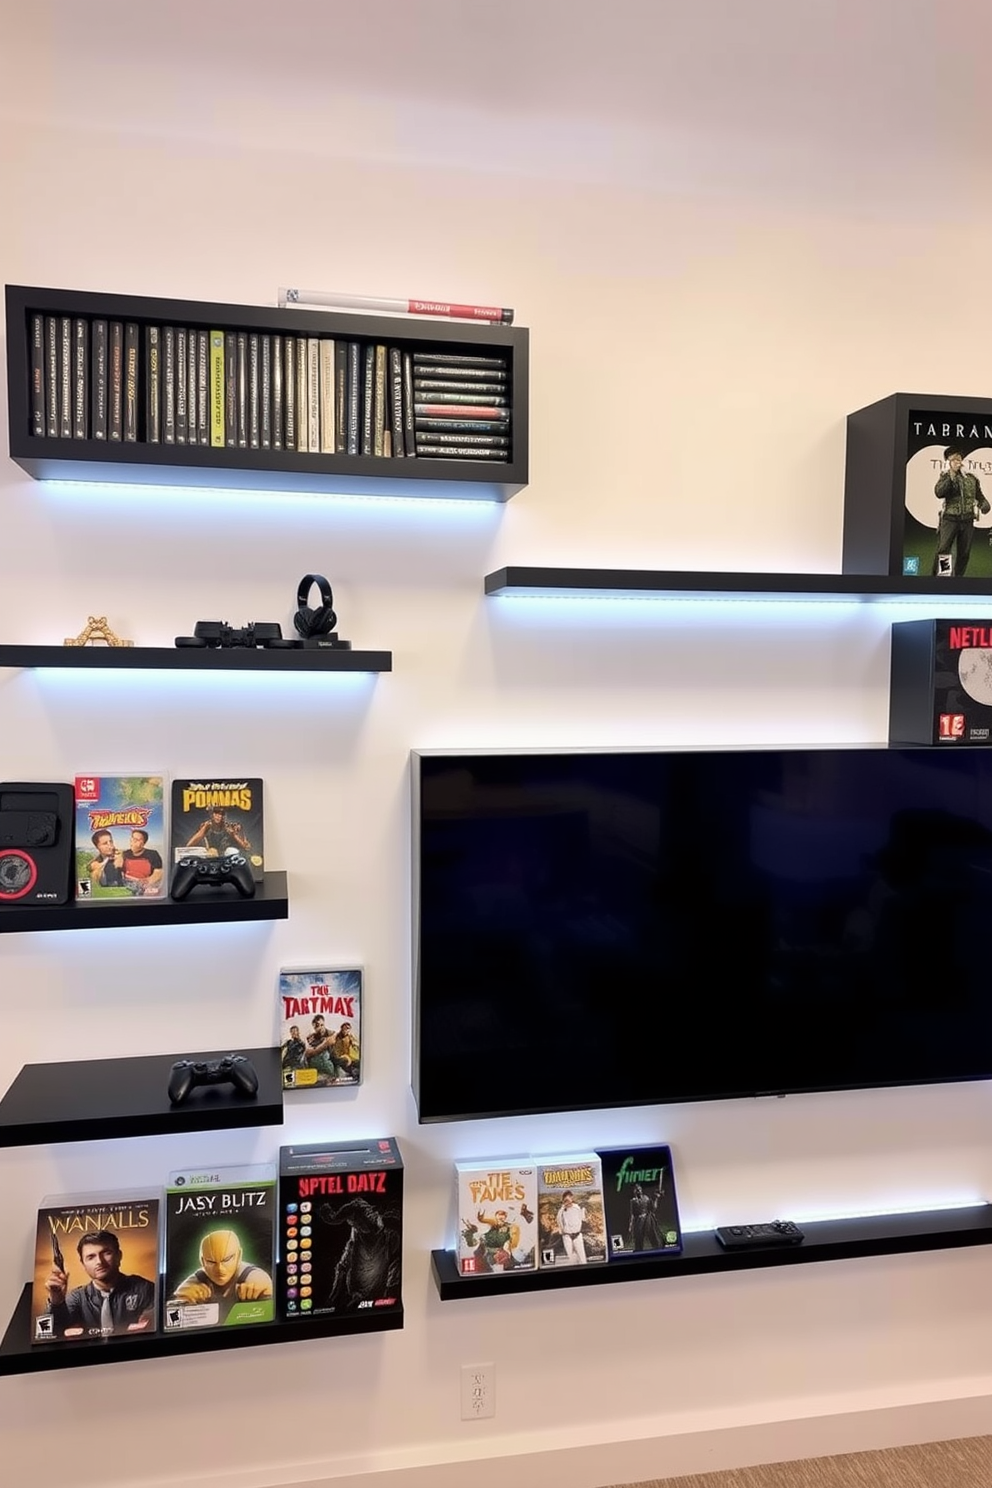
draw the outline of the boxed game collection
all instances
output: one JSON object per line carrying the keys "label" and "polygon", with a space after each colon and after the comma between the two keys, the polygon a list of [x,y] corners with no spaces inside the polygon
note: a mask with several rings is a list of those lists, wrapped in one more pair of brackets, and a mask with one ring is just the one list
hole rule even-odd
{"label": "boxed game collection", "polygon": [[891,635],[889,743],[895,745],[988,746],[992,740],[992,628],[987,621],[939,619],[912,620],[893,624]]}
{"label": "boxed game collection", "polygon": [[196,779],[176,779],[172,781],[171,840],[171,864],[173,868],[184,856],[216,857],[241,853],[247,858],[255,881],[260,882],[264,876],[264,838],[263,781],[259,778],[225,779],[200,777]]}
{"label": "boxed game collection", "polygon": [[139,1193],[44,1198],[38,1212],[34,1254],[34,1274],[31,1295],[31,1342],[45,1344],[151,1332],[158,1330],[159,1252],[159,1198]]}
{"label": "boxed game collection", "polygon": [[363,974],[361,969],[287,969],[280,971],[277,988],[279,1029],[278,1036],[283,1089],[311,1090],[331,1086],[355,1086],[362,1079],[362,1008]]}
{"label": "boxed game collection", "polygon": [[166,901],[167,895],[164,776],[154,775],[75,776],[75,879],[77,904],[108,901]]}
{"label": "boxed game collection", "polygon": [[682,1243],[671,1151],[667,1145],[600,1148],[598,1154],[601,1164],[607,1239],[610,1257],[620,1257],[681,1252]]}
{"label": "boxed game collection", "polygon": [[274,1165],[261,1164],[223,1169],[174,1172],[169,1176],[165,1206],[165,1287],[163,1306],[165,1331],[269,1323],[274,1317],[276,1173]]}
{"label": "boxed game collection", "polygon": [[514,1161],[478,1162],[455,1162],[457,1228],[456,1249],[459,1273],[464,1276],[534,1270],[537,1265],[537,1167],[532,1159]]}

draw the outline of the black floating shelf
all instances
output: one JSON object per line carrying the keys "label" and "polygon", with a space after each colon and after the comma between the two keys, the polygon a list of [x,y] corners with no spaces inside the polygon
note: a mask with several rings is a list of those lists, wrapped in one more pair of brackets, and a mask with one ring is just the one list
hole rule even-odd
{"label": "black floating shelf", "polygon": [[393,655],[387,651],[362,651],[343,649],[276,649],[237,647],[211,648],[142,647],[30,645],[0,645],[0,666],[26,668],[50,667],[111,670],[132,669],[163,669],[210,672],[216,671],[362,673],[391,672]]}
{"label": "black floating shelf", "polygon": [[992,1243],[992,1204],[984,1203],[965,1208],[905,1214],[822,1220],[801,1225],[806,1237],[801,1245],[772,1247],[743,1251],[725,1251],[711,1232],[689,1233],[684,1238],[684,1249],[680,1255],[614,1260],[602,1264],[499,1275],[460,1277],[454,1251],[432,1250],[432,1274],[442,1301],[582,1286],[650,1280],[865,1257],[967,1247]]}
{"label": "black floating shelf", "polygon": [[939,600],[964,599],[992,603],[992,580],[980,578],[912,578],[849,574],[734,573],[609,569],[506,567],[485,576],[485,595],[543,598],[653,598],[675,600],[740,600],[836,602],[915,602],[930,605]]}
{"label": "black floating shelf", "polygon": [[0,1346],[0,1377],[93,1365],[137,1362],[143,1358],[175,1356],[257,1346],[298,1342],[316,1338],[346,1337],[403,1329],[404,1319],[402,1307],[342,1318],[314,1319],[304,1322],[280,1322],[165,1334],[161,1332],[95,1341],[67,1341],[51,1345],[33,1345],[29,1342],[31,1325],[31,1284],[24,1288]]}
{"label": "black floating shelf", "polygon": [[216,888],[206,885],[195,886],[186,900],[176,901],[168,898],[113,900],[56,906],[0,906],[0,933],[58,931],[157,925],[166,926],[230,922],[267,921],[289,918],[287,875],[284,871],[266,871],[252,898],[242,899],[235,888],[229,885]]}
{"label": "black floating shelf", "polygon": [[[0,1102],[0,1147],[8,1147],[165,1135],[195,1131],[237,1129],[279,1125],[283,1122],[283,1093],[278,1049],[268,1047],[248,1050],[186,1051],[161,1055],[32,1064],[24,1066]],[[259,1076],[259,1089],[254,1099],[237,1092],[229,1083],[195,1087],[182,1104],[172,1107],[167,1092],[172,1063],[179,1058],[209,1059],[240,1051],[250,1058]]]}

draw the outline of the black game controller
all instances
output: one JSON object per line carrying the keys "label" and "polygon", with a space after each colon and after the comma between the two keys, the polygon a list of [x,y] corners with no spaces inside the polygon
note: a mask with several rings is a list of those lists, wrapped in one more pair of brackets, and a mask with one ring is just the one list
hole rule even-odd
{"label": "black game controller", "polygon": [[169,1081],[168,1091],[170,1102],[174,1105],[181,1104],[195,1086],[220,1083],[230,1083],[243,1095],[253,1097],[258,1093],[258,1076],[250,1060],[245,1056],[233,1054],[219,1059],[207,1061],[186,1059],[177,1061],[173,1064]]}
{"label": "black game controller", "polygon": [[218,857],[185,856],[176,864],[171,889],[171,897],[175,900],[181,900],[187,897],[195,885],[202,884],[218,887],[228,884],[233,884],[241,898],[252,898],[255,893],[255,883],[248,858],[239,852]]}

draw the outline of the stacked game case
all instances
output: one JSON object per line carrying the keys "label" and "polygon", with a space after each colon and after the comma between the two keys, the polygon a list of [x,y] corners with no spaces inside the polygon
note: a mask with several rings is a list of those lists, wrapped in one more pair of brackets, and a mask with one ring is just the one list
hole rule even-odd
{"label": "stacked game case", "polygon": [[166,1191],[164,1328],[166,1332],[192,1328],[208,1328],[265,1323],[274,1320],[275,1308],[273,1283],[275,1232],[276,1180],[275,1165],[265,1164],[236,1168],[171,1173]]}
{"label": "stacked game case", "polygon": [[223,779],[201,777],[197,779],[175,779],[172,783],[171,842],[171,868],[184,856],[214,857],[240,853],[250,861],[253,879],[258,883],[264,876],[263,781],[259,778]]}
{"label": "stacked game case", "polygon": [[604,1262],[608,1259],[603,1199],[601,1161],[596,1153],[577,1154],[542,1158],[537,1161],[539,1237],[539,1267],[543,1269]]}
{"label": "stacked game case", "polygon": [[80,903],[114,900],[165,901],[167,894],[165,855],[164,776],[158,775],[75,776],[75,866],[76,900]]}
{"label": "stacked game case", "polygon": [[598,1153],[602,1166],[603,1196],[610,1259],[652,1254],[681,1252],[682,1243],[671,1149],[666,1145],[600,1149]]}
{"label": "stacked game case", "polygon": [[281,1319],[305,1322],[308,1318],[349,1315],[401,1306],[403,1162],[394,1137],[284,1147],[280,1149],[280,1195],[281,1262],[279,1280],[279,1311]]}
{"label": "stacked game case", "polygon": [[459,1273],[464,1276],[532,1271],[537,1267],[537,1168],[533,1159],[494,1159],[488,1162],[455,1162],[457,1236],[455,1244]]}
{"label": "stacked game case", "polygon": [[280,971],[278,982],[280,1060],[283,1089],[313,1089],[330,1086],[356,1086],[362,1079],[361,1031],[363,976],[362,969],[287,969]]}
{"label": "stacked game case", "polygon": [[158,1330],[159,1251],[159,1198],[145,1193],[45,1198],[38,1212],[31,1305],[31,1340],[38,1344],[134,1335]]}

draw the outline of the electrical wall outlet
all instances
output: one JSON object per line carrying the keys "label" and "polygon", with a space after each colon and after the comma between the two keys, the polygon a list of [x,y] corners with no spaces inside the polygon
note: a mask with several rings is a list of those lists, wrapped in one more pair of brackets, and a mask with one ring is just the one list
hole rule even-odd
{"label": "electrical wall outlet", "polygon": [[472,1420],[492,1418],[495,1414],[495,1366],[491,1363],[471,1365],[463,1365],[461,1369],[461,1420]]}

